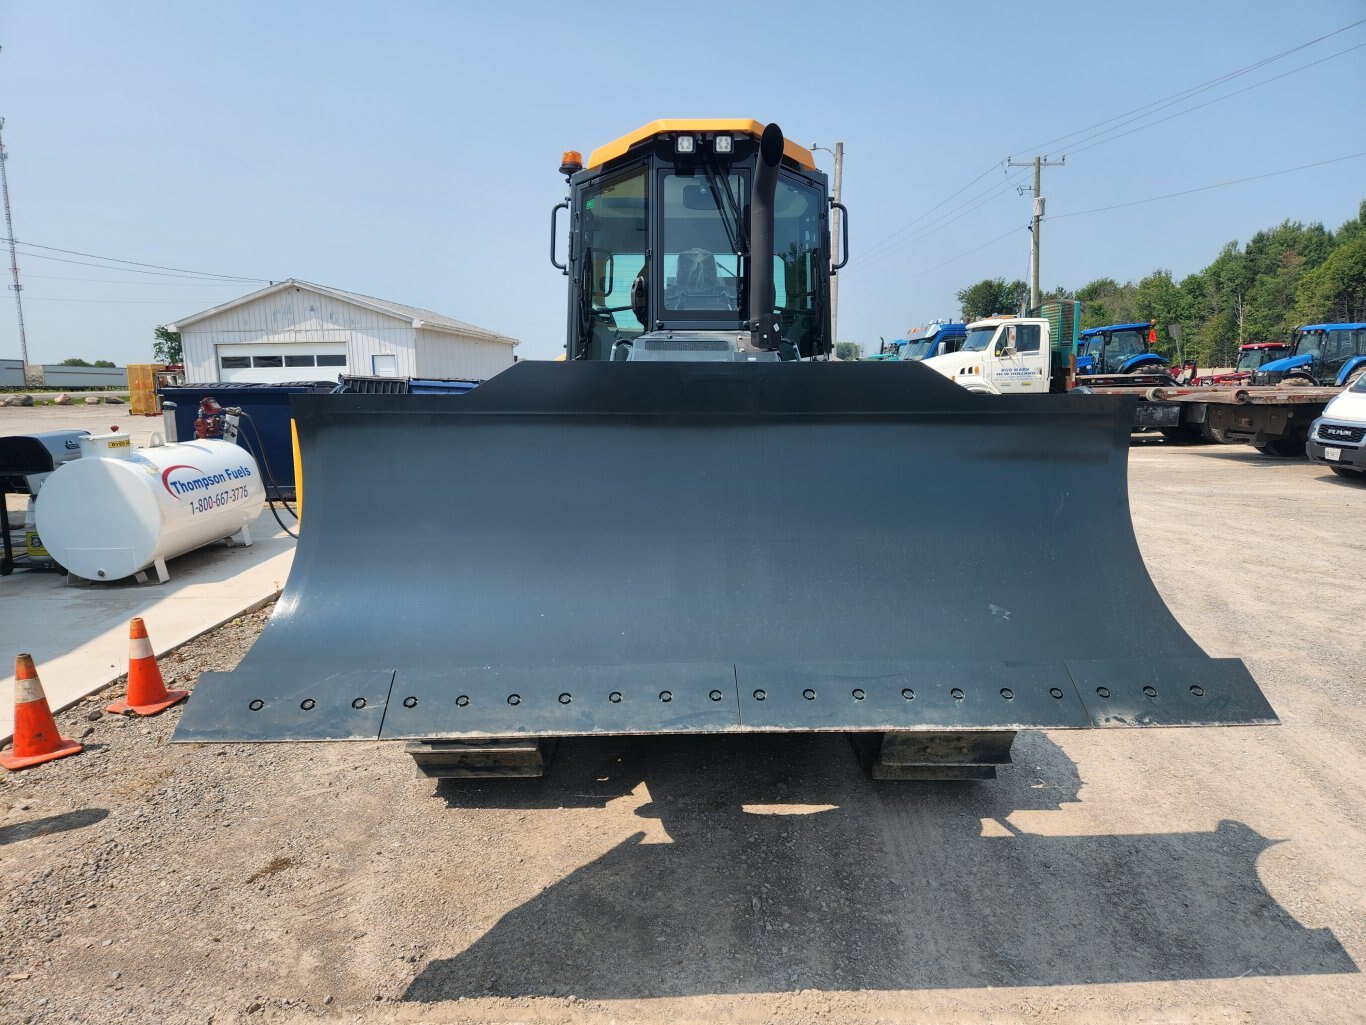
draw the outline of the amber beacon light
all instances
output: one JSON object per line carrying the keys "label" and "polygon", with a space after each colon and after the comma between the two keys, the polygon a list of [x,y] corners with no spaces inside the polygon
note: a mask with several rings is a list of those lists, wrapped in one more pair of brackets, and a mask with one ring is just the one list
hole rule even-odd
{"label": "amber beacon light", "polygon": [[563,152],[561,164],[559,169],[560,173],[568,177],[583,169],[582,155],[579,151],[569,150]]}

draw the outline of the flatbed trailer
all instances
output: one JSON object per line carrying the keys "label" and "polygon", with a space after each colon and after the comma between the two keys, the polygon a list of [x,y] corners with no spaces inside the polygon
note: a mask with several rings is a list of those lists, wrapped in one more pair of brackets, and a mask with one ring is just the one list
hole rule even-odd
{"label": "flatbed trailer", "polygon": [[1097,394],[1138,394],[1141,400],[1135,414],[1135,426],[1156,428],[1171,437],[1226,443],[1249,443],[1265,454],[1283,456],[1303,454],[1311,424],[1341,389],[1336,387],[1257,387],[1235,388],[1164,386],[1141,389],[1102,386],[1090,389]]}

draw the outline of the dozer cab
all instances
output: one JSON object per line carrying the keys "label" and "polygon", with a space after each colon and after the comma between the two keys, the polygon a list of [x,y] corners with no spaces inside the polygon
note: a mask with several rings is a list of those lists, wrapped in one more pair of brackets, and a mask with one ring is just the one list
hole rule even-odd
{"label": "dozer cab", "polygon": [[[1170,614],[1147,574],[1130,526],[1125,469],[1134,399],[1120,396],[974,395],[917,362],[833,362],[828,299],[832,265],[826,177],[774,124],[712,120],[654,122],[590,154],[565,156],[567,240],[550,258],[568,277],[568,332],[563,362],[521,362],[463,396],[301,395],[293,398],[310,505],[291,574],[271,620],[235,672],[203,674],[174,738],[183,742],[404,740],[421,771],[434,776],[540,776],[556,739],[604,735],[834,731],[849,734],[875,778],[991,778],[1020,729],[1268,724],[1276,717],[1240,660],[1208,658]],[[403,539],[399,551],[374,542],[374,526],[355,501],[361,487],[391,495],[385,534]],[[1072,540],[1075,522],[1109,523],[1107,559],[1081,559]],[[897,513],[909,508],[934,529],[905,530]]]}

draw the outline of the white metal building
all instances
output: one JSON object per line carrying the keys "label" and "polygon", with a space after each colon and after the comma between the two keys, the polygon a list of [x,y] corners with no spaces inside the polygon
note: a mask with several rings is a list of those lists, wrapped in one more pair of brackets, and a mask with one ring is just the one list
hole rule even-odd
{"label": "white metal building", "polygon": [[218,381],[267,383],[312,380],[335,380],[338,374],[472,380],[485,380],[511,365],[518,340],[433,312],[294,279],[290,279],[165,326],[181,335],[187,383]]}

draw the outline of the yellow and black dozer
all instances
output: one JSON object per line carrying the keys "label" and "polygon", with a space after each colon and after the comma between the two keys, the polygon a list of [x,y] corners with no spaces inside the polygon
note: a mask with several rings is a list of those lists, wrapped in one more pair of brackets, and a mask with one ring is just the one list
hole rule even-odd
{"label": "yellow and black dozer", "polygon": [[[1240,660],[1207,657],[1174,619],[1147,574],[1130,525],[1125,477],[1133,398],[1089,395],[975,396],[916,362],[846,362],[830,359],[831,201],[810,153],[773,126],[744,120],[659,120],[563,167],[571,195],[552,212],[551,260],[570,278],[566,359],[519,363],[463,396],[303,395],[293,399],[308,487],[308,515],[286,589],[263,633],[235,672],[203,674],[174,739],[184,742],[404,740],[421,770],[433,776],[540,776],[555,739],[603,735],[839,731],[850,735],[876,778],[991,778],[1019,729],[1274,724],[1276,716]],[[388,497],[381,544],[364,490]],[[1083,555],[1077,535],[1104,534],[1105,556]],[[557,259],[555,220],[563,209],[569,220],[564,260]]]}

